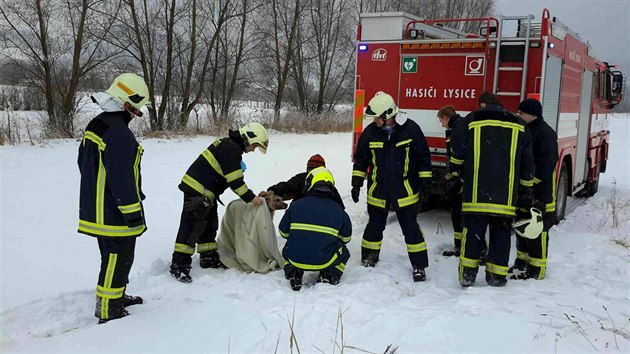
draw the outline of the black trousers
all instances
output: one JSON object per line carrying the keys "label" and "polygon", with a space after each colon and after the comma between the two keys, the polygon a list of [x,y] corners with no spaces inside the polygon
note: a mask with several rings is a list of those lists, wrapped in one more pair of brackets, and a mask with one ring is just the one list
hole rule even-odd
{"label": "black trousers", "polygon": [[[408,255],[412,266],[423,268],[428,267],[428,261],[427,248],[423,233],[417,221],[416,205],[398,209],[396,212],[398,221],[402,230],[407,246]],[[368,210],[369,220],[363,235],[362,246],[362,253],[371,252],[380,252],[383,236],[383,231],[385,230],[388,211],[368,205]]]}
{"label": "black trousers", "polygon": [[96,305],[95,316],[101,319],[106,319],[122,317],[123,309],[123,299],[130,270],[133,264],[135,249],[136,237],[97,237],[98,244],[101,256],[101,265],[96,292]]}
{"label": "black trousers", "polygon": [[201,220],[197,219],[191,214],[182,209],[179,228],[176,239],[172,259],[172,264],[179,266],[190,266],[192,262],[192,256],[195,252],[195,245],[197,252],[202,253],[217,250],[216,238],[218,227],[218,219],[217,204],[215,203],[211,208],[206,218]]}
{"label": "black trousers", "polygon": [[508,272],[509,253],[511,244],[511,218],[486,215],[469,215],[463,214],[463,221],[464,225],[460,258],[460,277],[464,267],[478,269],[480,260],[481,253],[484,247],[486,230],[489,228],[489,244],[486,262],[486,272],[492,273],[497,276],[506,276]]}
{"label": "black trousers", "polygon": [[543,217],[543,230],[540,236],[535,239],[530,239],[517,235],[516,236],[517,258],[522,263],[527,265],[527,273],[534,278],[539,280],[544,278],[546,272],[548,249],[548,232],[553,224],[553,213],[545,213]]}
{"label": "black trousers", "polygon": [[456,196],[449,200],[450,205],[451,209],[451,217],[452,225],[454,232],[454,245],[456,248],[460,248],[461,244],[463,228],[462,207],[462,194],[457,194]]}

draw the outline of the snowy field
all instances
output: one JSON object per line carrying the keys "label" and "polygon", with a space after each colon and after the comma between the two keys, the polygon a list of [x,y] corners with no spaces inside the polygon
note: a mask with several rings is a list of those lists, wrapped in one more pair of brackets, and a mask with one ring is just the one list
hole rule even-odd
{"label": "snowy field", "polygon": [[[181,209],[181,192],[176,188],[184,171],[213,138],[172,140],[154,139],[140,141],[145,150],[142,168],[148,231],[138,241],[127,293],[144,296],[144,305],[129,307],[130,316],[100,326],[93,315],[96,284],[100,260],[96,239],[77,234],[79,173],[76,163],[78,140],[53,141],[44,146],[5,146],[0,148],[2,168],[1,241],[1,352],[115,353],[166,352],[274,353],[302,352],[333,353],[357,351],[351,347],[382,354],[388,345],[399,348],[396,353],[431,352],[523,353],[540,352],[552,353],[629,352],[630,339],[630,220],[630,188],[629,184],[630,116],[617,116],[611,120],[611,147],[607,173],[602,175],[598,194],[594,198],[571,200],[570,215],[550,232],[549,263],[546,280],[509,281],[505,288],[488,288],[481,269],[475,287],[462,290],[457,282],[457,259],[441,257],[440,253],[452,244],[452,230],[447,210],[432,210],[417,217],[427,237],[430,261],[426,283],[413,283],[403,238],[393,213],[390,217],[378,266],[371,269],[360,267],[360,240],[367,220],[365,187],[358,205],[350,200],[350,134],[310,135],[272,134],[268,154],[245,154],[247,184],[257,192],[304,169],[309,155],[322,153],[335,177],[353,223],[354,236],[348,247],[352,255],[340,285],[315,284],[315,273],[305,276],[306,287],[294,293],[280,270],[266,275],[239,273],[233,270],[201,270],[195,257],[192,270],[193,284],[178,283],[167,273]],[[291,322],[298,346],[290,346]],[[226,204],[236,196],[229,191],[222,196]],[[274,221],[278,224],[283,212],[276,213]]]}

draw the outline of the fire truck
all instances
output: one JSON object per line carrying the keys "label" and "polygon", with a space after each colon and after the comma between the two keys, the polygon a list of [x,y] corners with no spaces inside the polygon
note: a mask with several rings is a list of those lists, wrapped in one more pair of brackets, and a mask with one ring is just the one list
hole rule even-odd
{"label": "fire truck", "polygon": [[[536,98],[542,103],[544,119],[558,134],[559,161],[555,171],[557,203],[556,218],[564,218],[567,196],[591,196],[597,192],[600,173],[606,170],[609,135],[607,123],[611,109],[621,101],[625,79],[615,65],[596,59],[590,46],[575,33],[544,9],[540,22],[536,22],[533,15],[504,17],[436,19],[423,19],[403,12],[365,13],[360,15],[356,48],[356,73],[355,78],[353,152],[364,126],[371,122],[364,120],[364,112],[368,102],[379,91],[384,91],[396,99],[402,115],[417,122],[423,130],[432,154],[433,176],[433,192],[441,195],[444,191],[443,177],[446,169],[445,133],[437,118],[437,112],[443,105],[453,105],[461,116],[478,109],[478,98],[484,91],[496,94],[506,109],[515,112],[519,102],[526,98]],[[456,29],[467,23],[477,23],[478,33],[467,33]]]}

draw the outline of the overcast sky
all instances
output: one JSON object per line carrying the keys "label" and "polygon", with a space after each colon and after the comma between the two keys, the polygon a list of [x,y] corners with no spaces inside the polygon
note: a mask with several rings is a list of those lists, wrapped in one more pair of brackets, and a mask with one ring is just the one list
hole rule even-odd
{"label": "overcast sky", "polygon": [[590,43],[595,52],[598,59],[612,63],[617,63],[621,65],[624,72],[630,74],[630,0],[496,0],[495,13],[507,16],[517,16],[531,14],[535,16],[535,22],[540,22],[543,7],[549,9],[551,16],[554,16]]}

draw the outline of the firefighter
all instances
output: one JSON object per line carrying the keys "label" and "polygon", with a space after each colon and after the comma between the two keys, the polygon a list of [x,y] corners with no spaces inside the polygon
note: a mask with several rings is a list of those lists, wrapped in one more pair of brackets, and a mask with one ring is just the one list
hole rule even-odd
{"label": "firefighter", "polygon": [[244,201],[259,206],[264,203],[264,199],[254,194],[245,183],[242,165],[242,154],[252,152],[257,148],[265,155],[268,145],[268,137],[266,129],[260,123],[252,122],[237,130],[230,130],[228,137],[216,140],[198,156],[182,178],[179,188],[184,194],[184,202],[169,273],[179,281],[185,283],[193,282],[190,274],[192,259],[195,249],[200,255],[200,268],[226,268],[220,261],[215,240],[218,226],[217,202],[220,202],[219,197],[228,187]]}
{"label": "firefighter", "polygon": [[304,196],[303,192],[305,184],[306,177],[309,172],[315,168],[320,167],[326,167],[324,158],[321,155],[317,154],[312,156],[311,156],[307,162],[306,171],[297,174],[287,181],[280,182],[268,188],[266,192],[261,192],[260,195],[264,197],[270,193],[280,196],[284,201],[291,200],[296,201]]}
{"label": "firefighter", "polygon": [[366,267],[374,267],[378,262],[388,211],[395,210],[407,245],[408,254],[412,267],[412,276],[414,281],[425,281],[425,269],[428,265],[427,249],[422,230],[416,220],[416,206],[419,201],[424,201],[429,196],[432,176],[429,149],[421,128],[413,120],[406,120],[403,125],[396,122],[398,108],[390,95],[379,91],[370,101],[365,113],[369,117],[373,117],[373,122],[368,125],[360,136],[354,157],[352,184],[352,199],[356,204],[359,200],[359,195],[364,179],[368,180],[367,200],[369,220],[363,235],[362,246],[362,264]]}
{"label": "firefighter", "polygon": [[[554,221],[554,214],[556,206],[555,183],[555,170],[558,160],[557,134],[544,120],[542,114],[542,107],[539,101],[530,98],[523,101],[519,104],[517,113],[527,124],[532,136],[532,146],[535,169],[533,191],[534,202],[533,206],[540,210],[543,215],[543,229],[540,235],[534,239],[530,239],[517,235],[517,258],[510,270],[513,279],[543,279],[545,275],[548,249],[548,232]],[[529,210],[525,210],[523,216],[529,215]]]}
{"label": "firefighter", "polygon": [[504,286],[507,280],[510,245],[511,225],[518,206],[528,210],[533,202],[532,193],[534,167],[531,146],[531,137],[523,120],[503,109],[494,95],[485,94],[480,97],[480,102],[484,107],[466,116],[460,123],[451,138],[452,154],[450,158],[449,172],[456,176],[463,176],[462,212],[464,225],[459,270],[459,281],[464,288],[474,284],[480,263],[481,251],[485,240],[486,228],[490,227],[489,246],[486,262],[486,280],[489,286]]}
{"label": "firefighter", "polygon": [[117,77],[107,91],[94,94],[91,98],[104,111],[90,121],[85,130],[78,152],[78,164],[81,176],[80,191],[79,226],[77,232],[96,237],[101,255],[101,264],[96,291],[96,306],[95,315],[101,323],[129,315],[125,307],[143,302],[142,297],[126,295],[126,286],[134,257],[136,238],[147,230],[142,202],[146,198],[141,189],[140,163],[143,150],[128,125],[133,118],[142,116],[140,109],[148,103],[149,91],[142,77],[134,74],[126,73]]}
{"label": "firefighter", "polygon": [[[450,205],[451,209],[451,219],[454,232],[454,246],[451,250],[446,250],[441,254],[444,256],[455,256],[459,257],[460,251],[463,226],[461,211],[461,189],[454,192],[457,193],[447,193],[446,198]],[[446,105],[439,110],[437,114],[438,119],[442,127],[445,128],[446,142],[446,150],[447,164],[450,159],[451,152],[450,149],[450,141],[451,133],[456,127],[459,121],[462,117],[456,113],[454,105]],[[445,181],[452,183],[451,180],[455,177],[451,174],[445,174]],[[453,188],[450,188],[448,191],[453,191]]]}
{"label": "firefighter", "polygon": [[301,290],[304,271],[319,271],[318,281],[334,285],[338,284],[350,255],[345,245],[351,240],[352,227],[350,219],[343,207],[334,196],[338,195],[332,173],[324,167],[319,167],[310,171],[305,180],[304,197],[291,203],[280,222],[279,229],[281,236],[288,239],[283,249],[283,256],[286,260],[284,268],[285,274],[293,290],[297,291]]}

